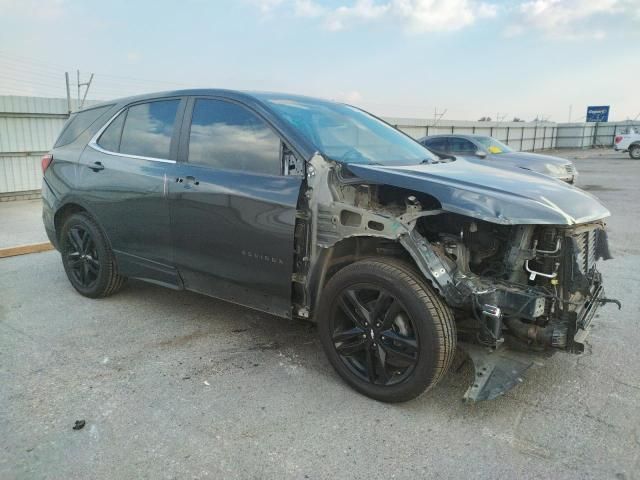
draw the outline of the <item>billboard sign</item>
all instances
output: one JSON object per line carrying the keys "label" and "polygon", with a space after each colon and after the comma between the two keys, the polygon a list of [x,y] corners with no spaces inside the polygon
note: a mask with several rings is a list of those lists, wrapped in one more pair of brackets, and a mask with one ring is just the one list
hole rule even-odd
{"label": "billboard sign", "polygon": [[607,122],[608,120],[610,106],[588,106],[587,109],[586,122]]}

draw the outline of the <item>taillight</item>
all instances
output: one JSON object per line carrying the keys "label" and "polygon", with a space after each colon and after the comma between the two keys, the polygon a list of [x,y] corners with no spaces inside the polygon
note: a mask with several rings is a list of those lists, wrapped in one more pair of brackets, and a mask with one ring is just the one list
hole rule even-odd
{"label": "taillight", "polygon": [[44,174],[53,161],[53,156],[50,154],[45,154],[41,159],[41,165],[43,174]]}
{"label": "taillight", "polygon": [[615,141],[616,144],[620,143],[622,141],[623,137],[621,136],[616,136],[614,141]]}

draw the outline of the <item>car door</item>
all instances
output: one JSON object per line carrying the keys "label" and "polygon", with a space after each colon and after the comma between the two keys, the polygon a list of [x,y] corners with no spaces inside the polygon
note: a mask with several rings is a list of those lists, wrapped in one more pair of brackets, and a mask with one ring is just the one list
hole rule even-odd
{"label": "car door", "polygon": [[436,137],[425,140],[423,144],[430,150],[435,153],[443,154],[444,155],[448,154],[448,143],[446,137]]}
{"label": "car door", "polygon": [[474,155],[478,151],[478,147],[474,143],[469,140],[462,137],[449,137],[449,150],[451,154],[456,155],[463,155],[470,156]]}
{"label": "car door", "polygon": [[293,270],[295,220],[297,204],[303,177],[283,173],[283,141],[267,121],[246,106],[230,100],[219,98],[193,98],[189,101],[181,138],[180,156],[182,161],[176,165],[176,173],[169,187],[172,233],[175,261],[186,288],[283,316],[291,316],[291,277]]}
{"label": "car door", "polygon": [[94,137],[81,156],[79,179],[81,196],[106,233],[117,258],[121,273],[130,276],[143,278],[171,285],[178,284],[177,272],[172,266],[172,248],[168,199],[168,176],[173,177],[179,132],[179,125],[187,100],[180,98],[164,98],[129,105],[116,114]]}

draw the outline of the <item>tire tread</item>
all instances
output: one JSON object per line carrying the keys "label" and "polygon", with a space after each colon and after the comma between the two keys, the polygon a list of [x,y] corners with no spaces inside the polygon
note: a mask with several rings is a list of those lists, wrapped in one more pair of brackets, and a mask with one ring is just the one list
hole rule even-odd
{"label": "tire tread", "polygon": [[103,231],[95,220],[87,212],[78,212],[70,216],[65,223],[74,218],[80,217],[83,221],[90,224],[95,230],[99,234],[100,238],[94,240],[102,243],[107,255],[101,268],[107,268],[107,280],[105,286],[93,295],[86,295],[95,298],[102,298],[110,296],[118,292],[123,286],[128,278],[118,274],[117,264],[115,256]]}
{"label": "tire tread", "polygon": [[436,384],[447,372],[455,356],[457,336],[455,320],[452,310],[421,275],[417,270],[407,263],[398,259],[384,257],[383,259],[370,259],[365,261],[381,264],[383,269],[391,273],[396,269],[414,292],[422,301],[434,321],[440,343],[437,371],[433,382],[428,388]]}
{"label": "tire tread", "polygon": [[[432,369],[432,375],[428,378],[423,378],[419,383],[403,392],[394,392],[393,394],[377,395],[370,394],[357,387],[361,392],[378,399],[389,402],[398,402],[410,400],[433,387],[447,372],[452,363],[455,356],[457,339],[456,326],[453,311],[436,292],[430,284],[415,267],[403,260],[391,257],[371,257],[351,264],[338,271],[329,281],[325,288],[325,292],[331,282],[338,281],[345,275],[354,275],[371,273],[372,269],[385,277],[401,283],[412,291],[415,298],[420,302],[431,318],[436,346],[435,364]],[[330,301],[327,297],[324,302]]]}

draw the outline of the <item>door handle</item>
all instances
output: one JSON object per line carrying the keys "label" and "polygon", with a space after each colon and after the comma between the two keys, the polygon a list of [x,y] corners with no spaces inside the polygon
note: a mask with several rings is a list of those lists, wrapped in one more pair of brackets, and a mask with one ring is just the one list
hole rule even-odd
{"label": "door handle", "polygon": [[105,169],[104,165],[101,162],[97,161],[90,165],[88,167],[95,172],[97,172]]}

